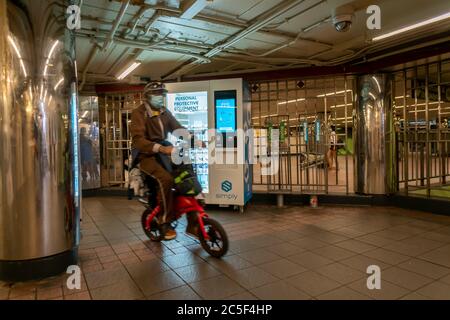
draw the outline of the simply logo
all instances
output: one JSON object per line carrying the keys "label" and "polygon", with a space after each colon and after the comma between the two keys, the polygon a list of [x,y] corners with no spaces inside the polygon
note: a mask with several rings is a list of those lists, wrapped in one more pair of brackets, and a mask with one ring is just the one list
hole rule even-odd
{"label": "simply logo", "polygon": [[221,185],[221,189],[225,192],[230,192],[232,189],[232,183],[230,181],[226,180],[224,181],[223,181]]}

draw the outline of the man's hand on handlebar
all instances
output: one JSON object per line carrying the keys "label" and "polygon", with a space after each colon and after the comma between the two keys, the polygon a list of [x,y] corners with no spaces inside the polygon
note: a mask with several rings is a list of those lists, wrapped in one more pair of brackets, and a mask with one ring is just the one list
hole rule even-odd
{"label": "man's hand on handlebar", "polygon": [[207,147],[205,142],[200,140],[196,140],[195,143],[195,147],[200,148],[205,148]]}
{"label": "man's hand on handlebar", "polygon": [[171,156],[170,155],[172,154],[174,147],[172,146],[162,146],[159,148],[159,152],[163,154]]}

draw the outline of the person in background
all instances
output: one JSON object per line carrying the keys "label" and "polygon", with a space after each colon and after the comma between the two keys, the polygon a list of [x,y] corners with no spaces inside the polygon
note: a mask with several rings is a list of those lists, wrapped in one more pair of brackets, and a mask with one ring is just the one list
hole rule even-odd
{"label": "person in background", "polygon": [[81,168],[83,181],[86,181],[88,174],[90,179],[94,179],[93,175],[92,168],[94,164],[94,158],[92,140],[88,137],[86,128],[81,126],[80,133],[80,148]]}
{"label": "person in background", "polygon": [[[331,127],[330,139],[329,141],[330,143],[330,147],[327,153],[327,158],[328,166],[330,170],[336,169],[338,168],[337,159],[337,136],[335,131],[335,127],[333,124]],[[333,162],[336,162],[336,166],[334,169],[333,166]]]}

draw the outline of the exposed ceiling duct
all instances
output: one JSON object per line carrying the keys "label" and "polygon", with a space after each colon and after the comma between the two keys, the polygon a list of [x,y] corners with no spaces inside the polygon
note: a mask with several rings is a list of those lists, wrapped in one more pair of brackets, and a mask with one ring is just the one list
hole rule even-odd
{"label": "exposed ceiling duct", "polygon": [[[101,49],[105,50],[109,49],[119,25],[122,20],[131,0],[124,0],[121,7],[110,33],[106,38]],[[79,87],[80,91],[82,90],[85,84],[86,80],[86,76],[89,68],[91,64],[98,52],[99,48],[97,44],[94,44],[94,47],[91,52],[84,68],[82,79],[81,83]]]}
{"label": "exposed ceiling duct", "polygon": [[[444,21],[383,41],[374,42],[369,40],[384,33],[378,31],[368,32],[365,19],[367,6],[373,1],[363,0],[353,0],[255,1],[251,2],[237,1],[230,8],[229,0],[199,1],[192,0],[178,1],[135,0],[125,1],[114,0],[97,2],[83,1],[82,28],[76,32],[81,39],[78,46],[81,87],[89,80],[106,79],[113,77],[136,61],[143,63],[134,73],[148,78],[172,80],[197,75],[248,72],[314,66],[328,66],[371,57],[377,52],[399,44],[404,44],[413,36],[419,39],[431,34],[439,35],[449,29],[450,21]],[[407,0],[376,2],[383,10],[383,27],[388,26],[387,32],[443,14],[447,8],[437,0],[427,0],[428,6],[422,6],[418,13],[417,6],[410,10],[409,17],[406,12],[412,5],[404,6]],[[346,32],[337,32],[334,24],[343,16],[352,21],[352,27]],[[391,13],[401,9],[405,11],[401,21],[396,22],[400,16]],[[89,72],[95,64],[95,71]],[[340,30],[347,30],[344,25]]]}
{"label": "exposed ceiling duct", "polygon": [[[303,2],[305,0],[292,0],[288,1],[283,1],[278,5],[262,14],[257,18],[255,22],[243,30],[223,41],[205,54],[204,55],[205,57],[210,58],[216,55],[225,49],[235,44],[251,34],[261,29],[270,23],[275,19],[281,16],[287,12],[291,10]],[[182,72],[186,72],[195,67],[195,63],[198,63],[198,59],[197,61],[193,61],[183,65],[182,67],[174,72],[165,75],[165,78],[169,78],[173,75],[176,75]]]}

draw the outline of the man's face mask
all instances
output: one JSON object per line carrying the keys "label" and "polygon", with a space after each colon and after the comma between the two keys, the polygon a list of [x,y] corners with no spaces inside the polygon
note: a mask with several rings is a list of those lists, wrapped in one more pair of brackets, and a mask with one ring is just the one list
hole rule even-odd
{"label": "man's face mask", "polygon": [[156,109],[160,109],[164,107],[165,99],[166,98],[162,95],[153,95],[149,97],[149,102],[152,108]]}

